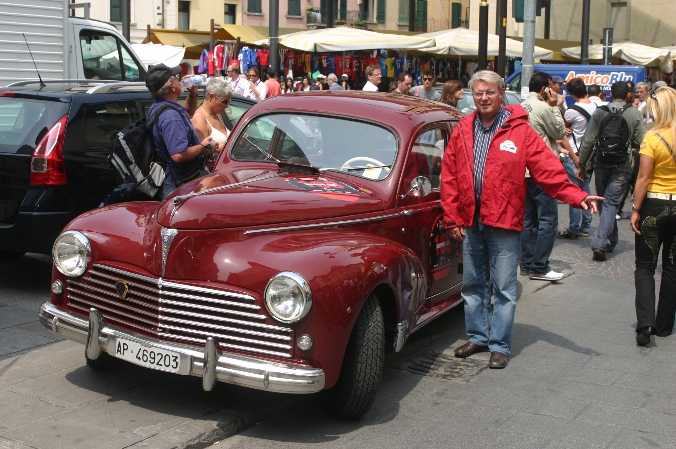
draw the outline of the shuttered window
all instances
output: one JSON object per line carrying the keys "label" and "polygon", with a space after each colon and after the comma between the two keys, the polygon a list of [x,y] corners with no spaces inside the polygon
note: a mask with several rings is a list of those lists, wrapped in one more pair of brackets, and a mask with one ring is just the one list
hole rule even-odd
{"label": "shuttered window", "polygon": [[123,0],[110,0],[110,21],[113,22],[120,22],[122,21],[121,12],[121,1]]}
{"label": "shuttered window", "polygon": [[347,21],[347,0],[340,0],[340,19],[343,20]]}
{"label": "shuttered window", "polygon": [[252,13],[262,13],[262,8],[261,1],[263,0],[247,0],[247,12]]}
{"label": "shuttered window", "polygon": [[300,0],[288,0],[288,10],[287,14],[290,16],[300,16],[301,14],[301,4]]}
{"label": "shuttered window", "polygon": [[385,23],[386,7],[386,0],[377,0],[377,8],[376,21],[379,23]]}
{"label": "shuttered window", "polygon": [[407,24],[409,20],[409,1],[411,0],[399,0],[399,4],[398,23],[401,24]]}
{"label": "shuttered window", "polygon": [[418,0],[417,3],[416,26],[416,30],[426,32],[427,30],[427,0]]}
{"label": "shuttered window", "polygon": [[462,4],[460,3],[452,3],[452,13],[451,28],[458,28],[460,25],[461,18]]}

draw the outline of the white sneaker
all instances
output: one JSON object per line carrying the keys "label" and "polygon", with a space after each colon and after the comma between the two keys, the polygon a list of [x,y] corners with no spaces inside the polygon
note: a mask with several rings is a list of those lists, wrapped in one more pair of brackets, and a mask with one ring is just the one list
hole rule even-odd
{"label": "white sneaker", "polygon": [[553,281],[557,281],[563,278],[563,273],[555,272],[554,270],[550,270],[548,273],[544,274],[534,274],[530,276],[530,279],[536,280]]}
{"label": "white sneaker", "polygon": [[616,214],[616,220],[620,220],[622,217],[618,214]]}

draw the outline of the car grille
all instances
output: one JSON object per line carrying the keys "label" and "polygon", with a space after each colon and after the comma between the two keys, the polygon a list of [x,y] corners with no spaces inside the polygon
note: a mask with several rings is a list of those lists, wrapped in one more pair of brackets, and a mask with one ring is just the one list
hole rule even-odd
{"label": "car grille", "polygon": [[[118,268],[95,263],[93,267],[79,280],[68,280],[68,291],[69,305],[73,310],[87,314],[91,307],[97,308],[109,325],[130,329],[164,341],[172,341],[204,347],[206,337],[213,337],[223,350],[239,351],[286,358],[293,358],[293,330],[288,327],[266,324],[266,316],[261,313],[261,307],[256,304],[253,296],[235,292],[195,286],[154,277],[141,275]],[[124,293],[124,285],[128,287],[122,300],[117,289]]]}

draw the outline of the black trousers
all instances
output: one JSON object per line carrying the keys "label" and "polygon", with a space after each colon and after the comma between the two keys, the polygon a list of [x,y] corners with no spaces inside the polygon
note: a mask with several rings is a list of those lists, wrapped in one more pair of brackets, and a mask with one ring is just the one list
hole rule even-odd
{"label": "black trousers", "polygon": [[[641,235],[635,235],[635,256],[636,260],[635,279],[635,285],[636,293],[635,304],[637,316],[637,331],[646,326],[652,326],[655,330],[655,334],[662,336],[671,335],[674,324],[676,313],[676,267],[675,263],[676,253],[676,200],[666,200],[646,198],[642,204],[639,220]],[[655,302],[656,298],[654,276],[657,265],[660,248],[662,252],[662,274],[657,313],[655,313]]]}

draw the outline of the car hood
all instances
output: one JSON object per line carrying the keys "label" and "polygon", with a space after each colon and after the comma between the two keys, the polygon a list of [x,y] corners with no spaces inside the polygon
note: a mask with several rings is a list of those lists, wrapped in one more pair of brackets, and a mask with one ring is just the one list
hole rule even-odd
{"label": "car hood", "polygon": [[384,201],[373,191],[359,183],[358,179],[351,183],[332,178],[330,174],[314,175],[302,175],[283,172],[266,172],[239,182],[230,182],[223,174],[213,174],[182,187],[164,202],[157,212],[156,218],[160,226],[177,229],[205,229],[268,225],[339,217],[384,210]]}

